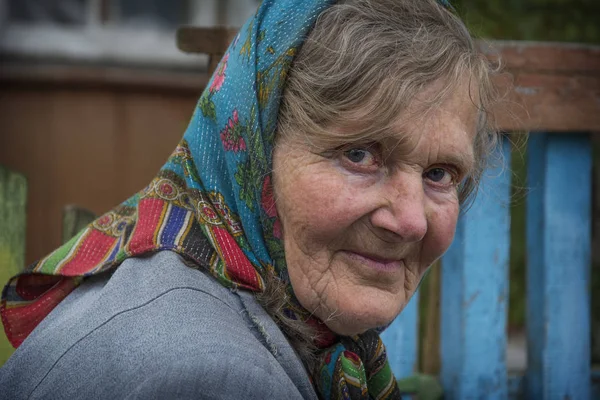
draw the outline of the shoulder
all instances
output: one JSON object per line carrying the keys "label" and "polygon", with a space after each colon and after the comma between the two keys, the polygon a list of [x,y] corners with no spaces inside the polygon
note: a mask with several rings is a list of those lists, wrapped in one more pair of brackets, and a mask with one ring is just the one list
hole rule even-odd
{"label": "shoulder", "polygon": [[281,369],[276,363],[263,357],[264,356],[251,350],[235,354],[229,352],[215,353],[209,358],[198,359],[189,357],[169,364],[168,368],[156,369],[135,385],[128,394],[129,398],[154,399],[174,398],[179,399],[277,399],[281,398],[298,399],[303,398],[295,384]]}
{"label": "shoulder", "polygon": [[[240,297],[220,285],[211,277],[188,267],[173,253],[163,252],[149,258],[128,260],[111,276],[85,283],[51,314],[22,345],[0,373],[0,383],[6,383],[25,396],[31,393],[33,398],[69,398],[87,393],[94,397],[187,398],[233,398],[240,397],[261,398],[278,397],[280,393],[297,394],[294,384],[277,360],[261,341],[259,332],[253,328]],[[267,385],[255,385],[263,381]]]}

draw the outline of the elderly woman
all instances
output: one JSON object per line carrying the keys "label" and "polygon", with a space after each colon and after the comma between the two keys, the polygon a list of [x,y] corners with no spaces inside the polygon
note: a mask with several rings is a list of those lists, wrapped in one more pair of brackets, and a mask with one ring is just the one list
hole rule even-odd
{"label": "elderly woman", "polygon": [[445,3],[432,0],[265,0],[231,45],[203,95],[183,139],[155,179],[144,190],[100,218],[66,244],[8,283],[2,297],[2,318],[7,336],[18,349],[0,373],[0,398],[107,398],[386,399],[400,396],[378,333],[403,310],[428,267],[445,252],[452,240],[461,204],[473,190],[494,137],[485,127],[485,111],[492,93],[489,66],[476,50],[464,26]]}

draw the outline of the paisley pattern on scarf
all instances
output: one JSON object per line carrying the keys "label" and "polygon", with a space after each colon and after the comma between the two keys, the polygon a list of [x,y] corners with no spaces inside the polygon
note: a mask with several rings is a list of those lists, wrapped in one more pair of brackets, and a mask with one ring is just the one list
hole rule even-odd
{"label": "paisley pattern on scarf", "polygon": [[[127,258],[165,250],[175,251],[195,265],[207,269],[223,286],[252,291],[263,291],[266,274],[274,274],[287,282],[285,261],[271,184],[271,158],[280,99],[286,76],[295,55],[319,14],[335,0],[264,0],[256,14],[243,27],[230,47],[201,97],[182,140],[153,181],[144,189],[95,221],[65,244],[9,281],[3,290],[0,311],[6,334],[13,345],[17,348],[45,316],[88,276],[115,269]],[[319,344],[324,349],[322,360],[313,378],[318,393],[322,399],[388,399],[400,397],[382,342],[375,330],[352,338],[338,337],[326,330]],[[323,329],[325,325],[311,317],[296,302],[284,311],[293,319],[300,318]]]}

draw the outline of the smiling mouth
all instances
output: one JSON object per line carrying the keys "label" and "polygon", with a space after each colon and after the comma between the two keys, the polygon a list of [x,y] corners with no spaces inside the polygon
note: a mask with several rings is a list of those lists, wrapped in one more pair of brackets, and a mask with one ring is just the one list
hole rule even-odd
{"label": "smiling mouth", "polygon": [[403,260],[386,259],[371,255],[352,251],[343,251],[344,254],[351,259],[358,262],[362,265],[364,265],[378,271],[385,272],[393,272],[397,271],[402,268],[404,264]]}

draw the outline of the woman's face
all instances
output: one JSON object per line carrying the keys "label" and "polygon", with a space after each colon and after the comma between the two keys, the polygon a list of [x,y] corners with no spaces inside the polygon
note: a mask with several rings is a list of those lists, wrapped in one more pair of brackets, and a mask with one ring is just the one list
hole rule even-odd
{"label": "woman's face", "polygon": [[[459,210],[457,185],[473,168],[473,142],[476,124],[476,111],[465,85],[439,107],[425,114],[419,112],[419,100],[435,94],[436,84],[424,91],[399,118],[388,138],[376,142],[347,143],[340,147],[316,152],[299,133],[296,139],[281,138],[274,151],[274,186],[277,210],[283,227],[283,239],[289,276],[296,296],[303,306],[318,317],[333,331],[342,335],[350,335],[388,324],[399,314],[414,292],[425,270],[447,250],[453,238]],[[352,126],[334,127],[331,131],[348,132]]]}

